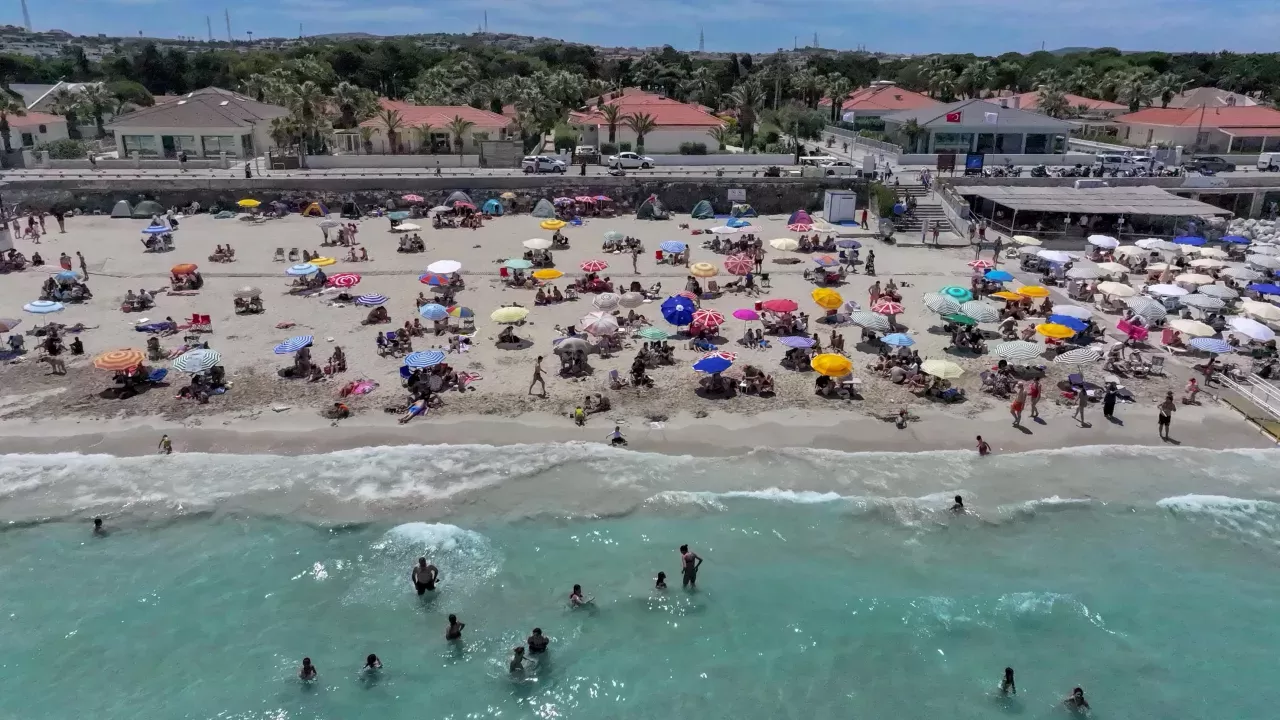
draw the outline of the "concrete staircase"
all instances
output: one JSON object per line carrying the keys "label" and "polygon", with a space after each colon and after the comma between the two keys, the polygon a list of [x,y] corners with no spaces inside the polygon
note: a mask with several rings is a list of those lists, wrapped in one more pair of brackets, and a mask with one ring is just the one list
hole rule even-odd
{"label": "concrete staircase", "polygon": [[950,224],[946,217],[941,204],[931,198],[922,185],[899,185],[896,189],[897,194],[915,198],[917,205],[912,217],[906,220],[897,234],[919,236],[923,228],[932,226],[933,221],[938,221],[940,232],[946,233],[952,231]]}

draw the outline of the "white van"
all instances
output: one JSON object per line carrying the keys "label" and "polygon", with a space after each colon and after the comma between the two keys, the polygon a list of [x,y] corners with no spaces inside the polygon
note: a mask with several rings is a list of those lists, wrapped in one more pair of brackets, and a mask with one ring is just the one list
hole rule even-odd
{"label": "white van", "polygon": [[1280,153],[1276,152],[1268,152],[1259,154],[1257,162],[1257,169],[1261,171],[1280,171]]}
{"label": "white van", "polygon": [[1115,171],[1121,171],[1121,172],[1138,169],[1138,164],[1130,156],[1115,154],[1102,154],[1096,156],[1095,167],[1100,165],[1103,170],[1108,172]]}

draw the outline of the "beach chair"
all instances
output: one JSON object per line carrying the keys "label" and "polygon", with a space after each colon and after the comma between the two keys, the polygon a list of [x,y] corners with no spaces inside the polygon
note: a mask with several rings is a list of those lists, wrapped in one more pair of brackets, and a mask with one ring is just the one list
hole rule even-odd
{"label": "beach chair", "polygon": [[298,262],[300,258],[300,254],[299,249],[295,247],[296,248],[290,248],[287,258],[289,262]]}
{"label": "beach chair", "polygon": [[285,252],[283,247],[278,247],[275,251],[273,258],[273,262],[285,262]]}
{"label": "beach chair", "polygon": [[1148,368],[1148,374],[1153,375],[1158,375],[1162,376],[1166,374],[1164,369],[1165,361],[1165,357],[1157,355],[1152,357]]}
{"label": "beach chair", "polygon": [[663,250],[655,250],[655,262],[658,264],[662,264],[664,260]]}
{"label": "beach chair", "polygon": [[759,273],[758,277],[760,281],[760,288],[765,289],[771,289],[770,277],[769,273]]}
{"label": "beach chair", "polygon": [[718,297],[720,294],[720,289],[716,281],[708,281],[707,289],[702,296],[705,299],[712,299]]}
{"label": "beach chair", "polygon": [[628,380],[621,377],[619,371],[616,369],[612,369],[609,374],[610,389],[617,390],[628,385]]}

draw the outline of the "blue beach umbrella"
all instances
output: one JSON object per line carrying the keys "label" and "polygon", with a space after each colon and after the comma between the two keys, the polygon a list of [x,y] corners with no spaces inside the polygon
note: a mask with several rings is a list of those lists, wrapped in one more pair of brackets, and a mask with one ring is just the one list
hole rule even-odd
{"label": "blue beach umbrella", "polygon": [[356,298],[355,303],[362,305],[373,306],[383,305],[389,301],[389,298],[385,296],[376,294],[365,294]]}
{"label": "blue beach umbrella", "polygon": [[425,368],[434,366],[442,363],[445,359],[445,353],[437,350],[415,352],[411,353],[405,357],[405,365],[411,368]]}
{"label": "blue beach umbrella", "polygon": [[1221,242],[1229,244],[1235,244],[1246,245],[1251,244],[1251,240],[1243,236],[1237,235],[1229,235],[1221,238]]}
{"label": "blue beach umbrella", "polygon": [[425,319],[431,321],[438,321],[447,319],[448,315],[448,310],[443,306],[436,303],[430,303],[424,305],[419,308],[419,314]]}
{"label": "blue beach umbrella", "polygon": [[735,228],[749,227],[751,224],[750,222],[739,218],[731,218],[725,222],[728,227]]}
{"label": "blue beach umbrella", "polygon": [[813,258],[813,259],[816,264],[823,268],[830,267],[834,267],[840,264],[839,260],[830,256],[820,256]]}
{"label": "blue beach umbrella", "polygon": [[947,286],[938,291],[951,298],[960,302],[965,302],[973,299],[972,293],[969,289],[957,286]]}
{"label": "blue beach umbrella", "polygon": [[1191,236],[1180,236],[1173,239],[1174,244],[1193,246],[1202,246],[1206,244],[1207,240],[1203,237]]}
{"label": "blue beach umbrella", "polygon": [[401,221],[410,218],[410,212],[400,211],[396,211],[388,213],[387,217],[392,220]]}
{"label": "blue beach umbrella", "polygon": [[1075,317],[1067,315],[1051,314],[1047,319],[1047,323],[1058,324],[1068,327],[1077,333],[1085,330],[1087,326],[1085,322]]}
{"label": "blue beach umbrella", "polygon": [[661,250],[668,253],[681,253],[685,251],[687,247],[685,243],[677,241],[663,241],[660,246]]}
{"label": "blue beach umbrella", "polygon": [[440,287],[448,285],[450,282],[450,277],[436,273],[431,273],[429,272],[419,276],[419,281],[430,286]]}
{"label": "blue beach umbrella", "polygon": [[505,261],[504,266],[509,269],[516,270],[523,270],[532,269],[533,265],[531,261],[520,258],[512,258]]}
{"label": "blue beach umbrella", "polygon": [[150,225],[143,229],[141,233],[148,234],[162,234],[176,231],[176,228],[172,228],[162,225]]}
{"label": "blue beach umbrella", "polygon": [[64,305],[59,302],[41,300],[37,300],[24,305],[23,309],[27,312],[35,314],[48,314],[64,311]]}
{"label": "blue beach umbrella", "polygon": [[693,365],[693,369],[699,372],[710,373],[719,373],[723,372],[732,366],[733,362],[725,357],[717,355],[713,355],[702,358]]}
{"label": "blue beach umbrella", "polygon": [[285,274],[292,276],[305,276],[313,274],[319,271],[319,267],[310,263],[303,263],[299,264],[296,264],[286,269]]}
{"label": "blue beach umbrella", "polygon": [[1216,338],[1197,337],[1190,340],[1189,344],[1196,349],[1213,354],[1222,354],[1230,352],[1233,348],[1226,342]]}
{"label": "blue beach umbrella", "polygon": [[1014,279],[1011,273],[1003,270],[989,270],[984,274],[984,278],[993,282],[1006,282],[1011,281]]}
{"label": "blue beach umbrella", "polygon": [[881,341],[887,345],[903,347],[907,347],[915,344],[913,339],[907,335],[902,333],[894,333],[882,337]]}
{"label": "blue beach umbrella", "polygon": [[793,348],[805,349],[813,347],[815,343],[813,339],[801,336],[788,336],[779,338],[778,342],[782,345]]}
{"label": "blue beach umbrella", "polygon": [[1280,295],[1280,286],[1270,283],[1254,283],[1247,286],[1247,289],[1265,295]]}
{"label": "blue beach umbrella", "polygon": [[79,280],[80,276],[75,271],[69,270],[64,270],[59,272],[54,276],[57,281],[62,282],[74,282]]}
{"label": "blue beach umbrella", "polygon": [[313,341],[313,336],[308,335],[302,336],[295,336],[275,346],[274,350],[275,354],[289,354],[311,345]]}
{"label": "blue beach umbrella", "polygon": [[662,303],[660,309],[663,316],[666,321],[676,326],[682,326],[691,324],[695,307],[693,301],[678,295],[670,297]]}
{"label": "blue beach umbrella", "polygon": [[861,243],[858,241],[850,239],[844,239],[836,241],[836,247],[844,249],[856,249],[861,247]]}

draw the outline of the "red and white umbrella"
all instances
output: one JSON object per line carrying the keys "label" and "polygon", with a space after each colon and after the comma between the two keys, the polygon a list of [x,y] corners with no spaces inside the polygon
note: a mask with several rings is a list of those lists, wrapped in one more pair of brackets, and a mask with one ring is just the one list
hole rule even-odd
{"label": "red and white umbrella", "polygon": [[888,300],[881,300],[871,307],[871,311],[883,315],[896,315],[904,312],[904,307],[899,303]]}
{"label": "red and white umbrella", "polygon": [[749,256],[742,254],[729,256],[724,263],[725,270],[731,274],[743,276],[751,272],[754,267],[754,260]]}
{"label": "red and white umbrella", "polygon": [[809,232],[813,230],[813,226],[811,224],[799,223],[787,225],[788,231],[795,232]]}
{"label": "red and white umbrella", "polygon": [[407,194],[401,197],[404,201],[412,203],[422,203],[424,200],[424,198],[418,195],[414,194]]}
{"label": "red and white umbrella", "polygon": [[347,288],[352,287],[358,284],[361,279],[361,275],[354,273],[339,273],[329,277],[327,283],[330,287]]}
{"label": "red and white umbrella", "polygon": [[573,199],[577,202],[581,203],[594,204],[595,200],[592,196],[578,196]]}
{"label": "red and white umbrella", "polygon": [[983,260],[975,260],[967,263],[968,266],[976,270],[988,270],[994,268],[995,266],[994,262],[990,260]]}
{"label": "red and white umbrella", "polygon": [[701,359],[703,360],[715,358],[718,358],[726,360],[730,362],[735,362],[737,358],[737,354],[733,352],[723,351],[713,351],[705,354]]}
{"label": "red and white umbrella", "polygon": [[619,327],[617,319],[608,312],[600,311],[590,313],[580,319],[580,325],[584,331],[594,336],[599,336],[612,334],[618,331]]}
{"label": "red and white umbrella", "polygon": [[704,327],[715,328],[723,324],[725,320],[723,314],[718,311],[709,309],[701,309],[694,312],[692,318],[692,325]]}
{"label": "red and white umbrella", "polygon": [[692,301],[698,301],[698,296],[690,291],[686,290],[683,290],[675,293],[675,297],[676,296],[688,299]]}
{"label": "red and white umbrella", "polygon": [[608,268],[608,264],[605,260],[595,259],[584,261],[580,266],[581,270],[585,272],[600,272]]}

